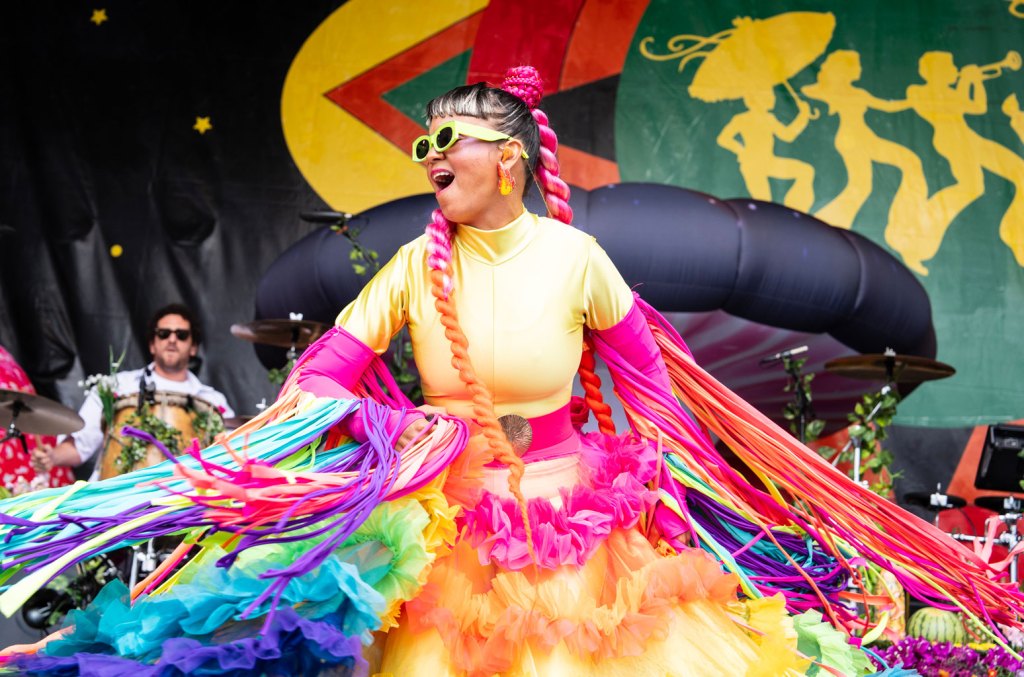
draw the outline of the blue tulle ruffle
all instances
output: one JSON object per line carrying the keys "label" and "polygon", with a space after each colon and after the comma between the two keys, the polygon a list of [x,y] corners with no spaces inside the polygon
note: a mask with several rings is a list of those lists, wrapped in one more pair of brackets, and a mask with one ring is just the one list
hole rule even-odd
{"label": "blue tulle ruffle", "polygon": [[249,637],[218,644],[205,644],[195,639],[178,637],[165,640],[160,648],[161,658],[154,664],[93,652],[80,652],[67,656],[36,655],[16,657],[12,664],[24,674],[44,676],[139,677],[176,677],[180,675],[210,675],[231,676],[272,675],[318,675],[326,671],[333,675],[365,674],[367,667],[362,655],[362,645],[357,637],[346,636],[339,628],[343,619],[334,613],[318,621],[305,619],[288,607],[277,612],[258,637]]}

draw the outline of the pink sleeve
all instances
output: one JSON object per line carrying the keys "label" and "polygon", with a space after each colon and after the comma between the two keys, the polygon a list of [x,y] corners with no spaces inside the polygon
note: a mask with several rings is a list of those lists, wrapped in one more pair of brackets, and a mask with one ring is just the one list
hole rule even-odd
{"label": "pink sleeve", "polygon": [[305,391],[321,397],[331,397],[339,399],[351,399],[356,398],[352,391],[376,355],[371,349],[341,327],[335,326],[308,347],[298,359],[284,387],[294,385]]}
{"label": "pink sleeve", "polygon": [[630,309],[618,323],[606,329],[596,330],[592,332],[619,354],[631,365],[667,393],[672,393],[671,382],[664,361],[646,320],[638,305],[634,302]]}

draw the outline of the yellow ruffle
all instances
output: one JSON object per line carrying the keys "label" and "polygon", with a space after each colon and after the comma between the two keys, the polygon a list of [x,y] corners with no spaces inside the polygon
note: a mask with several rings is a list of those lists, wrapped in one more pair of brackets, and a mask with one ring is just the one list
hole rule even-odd
{"label": "yellow ruffle", "polygon": [[794,664],[794,658],[798,637],[792,618],[786,611],[784,597],[780,594],[769,598],[745,600],[743,617],[748,627],[753,631],[752,636],[758,647],[759,660],[748,672],[748,677],[775,677],[790,674],[802,674],[811,664],[810,658],[797,660],[798,668]]}
{"label": "yellow ruffle", "polygon": [[796,653],[796,635],[781,603],[767,602],[749,608],[736,600],[737,580],[701,551],[686,551],[674,557],[660,557],[638,532],[618,529],[583,567],[564,567],[551,571],[503,572],[490,565],[480,565],[474,550],[461,542],[449,556],[437,562],[419,596],[407,604],[407,617],[401,627],[389,634],[381,671],[398,675],[588,674],[605,675],[671,674],[688,675],[800,674],[808,663]]}

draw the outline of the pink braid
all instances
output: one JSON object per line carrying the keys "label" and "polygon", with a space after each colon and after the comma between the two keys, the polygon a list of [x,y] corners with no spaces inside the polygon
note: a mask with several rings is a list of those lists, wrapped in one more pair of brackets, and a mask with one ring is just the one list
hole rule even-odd
{"label": "pink braid", "polygon": [[443,290],[444,299],[448,298],[453,288],[453,282],[449,274],[452,257],[452,234],[454,230],[454,226],[443,214],[440,209],[435,209],[432,213],[432,222],[427,225],[426,232],[430,237],[427,247],[428,254],[427,258],[428,268],[440,271],[443,276]]}
{"label": "pink braid", "polygon": [[473,415],[480,426],[495,459],[506,464],[509,468],[508,485],[511,493],[518,501],[527,541],[527,547],[532,560],[536,561],[532,530],[527,509],[527,502],[521,490],[521,482],[525,469],[525,464],[512,447],[506,436],[494,410],[493,397],[474,372],[468,353],[468,341],[460,325],[456,307],[449,297],[454,287],[451,275],[452,237],[456,226],[444,216],[439,208],[432,212],[432,221],[425,230],[429,236],[427,262],[430,270],[431,292],[435,297],[435,307],[439,314],[452,352],[452,364],[472,395]]}
{"label": "pink braid", "polygon": [[[556,154],[558,146],[557,138],[554,132],[548,125],[548,116],[537,107],[543,95],[543,83],[538,71],[530,65],[508,69],[501,89],[523,99],[538,125],[540,140],[539,160],[535,173],[551,216],[571,226],[574,214],[568,203],[570,192],[568,185],[559,177],[560,169]],[[593,353],[585,349],[578,372],[586,394],[585,405],[595,413],[599,423],[600,430],[606,434],[614,434],[615,430],[610,414],[610,408],[603,401],[600,389],[600,379],[595,375]]]}
{"label": "pink braid", "polygon": [[545,200],[552,217],[568,224],[572,224],[573,212],[568,202],[570,192],[568,185],[559,177],[559,166],[556,155],[558,145],[555,133],[548,125],[548,119],[545,113],[538,109],[533,109],[532,114],[539,127],[541,144],[539,161],[536,171],[537,179],[543,191]]}
{"label": "pink braid", "polygon": [[548,125],[548,116],[537,108],[543,94],[543,82],[538,71],[532,66],[522,66],[509,69],[502,84],[501,89],[520,98],[527,105],[539,127],[541,145],[539,162],[535,172],[551,216],[567,224],[571,224],[574,215],[568,204],[569,194],[569,187],[559,176],[559,166],[556,154],[558,146],[557,138],[554,132]]}
{"label": "pink braid", "polygon": [[536,109],[543,95],[543,82],[538,71],[533,66],[518,66],[507,70],[501,89],[523,100],[531,112]]}

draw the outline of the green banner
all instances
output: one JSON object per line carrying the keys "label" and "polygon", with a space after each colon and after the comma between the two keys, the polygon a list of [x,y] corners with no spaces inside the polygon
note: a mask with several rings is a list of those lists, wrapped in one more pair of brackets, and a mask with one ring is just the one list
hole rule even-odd
{"label": "green banner", "polygon": [[955,377],[923,385],[901,408],[901,423],[921,425],[970,425],[1024,416],[1024,365],[1018,350],[1024,342],[1024,139],[1024,75],[1018,50],[1024,47],[1024,8],[1019,0],[904,2],[865,0],[861,2],[721,2],[698,5],[652,0],[638,27],[622,71],[616,111],[616,153],[623,180],[661,182],[704,191],[722,198],[746,196],[778,202],[813,214],[836,227],[851,228],[887,248],[917,274],[932,300],[940,359],[959,370]]}

